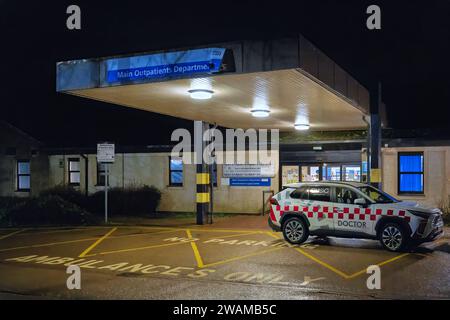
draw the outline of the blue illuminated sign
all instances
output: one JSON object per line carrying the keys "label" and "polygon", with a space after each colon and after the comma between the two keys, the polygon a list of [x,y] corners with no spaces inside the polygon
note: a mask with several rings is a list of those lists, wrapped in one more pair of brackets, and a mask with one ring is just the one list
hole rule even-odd
{"label": "blue illuminated sign", "polygon": [[242,186],[255,187],[270,186],[271,184],[271,178],[258,178],[250,177],[248,178],[230,178],[230,186]]}
{"label": "blue illuminated sign", "polygon": [[225,51],[225,48],[205,48],[185,51],[169,52],[165,53],[109,59],[105,61],[106,65],[106,82],[111,83],[121,83],[130,81],[179,77],[196,74],[207,74],[219,72]]}

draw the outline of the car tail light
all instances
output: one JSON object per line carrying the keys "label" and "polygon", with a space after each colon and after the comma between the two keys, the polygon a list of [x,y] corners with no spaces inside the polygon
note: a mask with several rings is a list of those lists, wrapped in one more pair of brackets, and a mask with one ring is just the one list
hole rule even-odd
{"label": "car tail light", "polygon": [[279,205],[278,201],[275,199],[277,198],[271,197],[269,201],[270,201],[270,204],[275,205]]}

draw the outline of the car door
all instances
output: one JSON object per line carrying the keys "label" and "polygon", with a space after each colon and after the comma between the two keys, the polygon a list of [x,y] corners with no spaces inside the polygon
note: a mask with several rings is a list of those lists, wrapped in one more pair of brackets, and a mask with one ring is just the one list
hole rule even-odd
{"label": "car door", "polygon": [[334,231],[334,222],[331,216],[333,206],[331,194],[331,187],[322,185],[312,185],[307,188],[308,199],[307,206],[302,209],[310,222],[310,230],[312,231],[316,230],[327,231]]}
{"label": "car door", "polygon": [[[342,186],[334,188],[333,220],[334,224],[334,229],[338,232],[362,234],[366,234],[370,235],[373,233],[374,219],[372,219],[372,209],[369,201],[360,193],[348,187]],[[357,204],[354,203],[356,199],[360,199],[362,198],[366,199],[367,205]]]}

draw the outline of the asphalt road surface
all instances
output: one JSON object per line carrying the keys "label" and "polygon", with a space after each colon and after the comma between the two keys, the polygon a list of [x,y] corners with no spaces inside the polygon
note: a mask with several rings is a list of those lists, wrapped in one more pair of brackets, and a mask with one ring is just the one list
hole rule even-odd
{"label": "asphalt road surface", "polygon": [[[272,232],[268,229],[219,229],[209,226],[193,227],[171,227],[106,226],[102,227],[21,229],[0,229],[0,299],[44,298],[53,299],[289,299],[369,299],[375,298],[416,299],[450,299],[450,252],[449,239],[445,237],[436,242],[424,245],[411,252],[393,253],[383,250],[376,241],[329,238],[324,240],[310,237],[306,244],[299,246],[288,245],[282,238],[282,234]],[[366,272],[369,265],[379,265],[381,272],[381,289],[367,289],[367,280],[370,275]],[[81,289],[68,290],[67,281],[72,274],[67,273],[68,265],[79,265],[81,273]]]}

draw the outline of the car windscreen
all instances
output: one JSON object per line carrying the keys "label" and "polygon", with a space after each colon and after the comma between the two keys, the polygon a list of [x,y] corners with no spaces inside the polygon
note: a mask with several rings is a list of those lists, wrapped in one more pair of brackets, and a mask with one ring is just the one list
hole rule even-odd
{"label": "car windscreen", "polygon": [[361,191],[371,199],[377,203],[393,203],[398,202],[400,201],[396,199],[388,194],[381,191],[373,187],[369,186],[366,186],[357,188]]}

